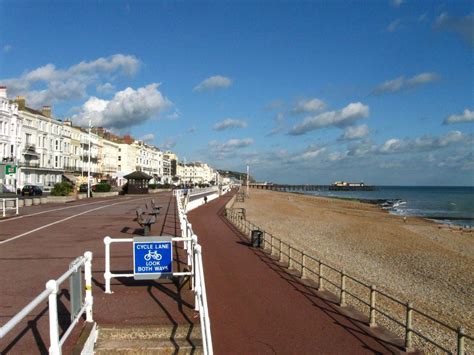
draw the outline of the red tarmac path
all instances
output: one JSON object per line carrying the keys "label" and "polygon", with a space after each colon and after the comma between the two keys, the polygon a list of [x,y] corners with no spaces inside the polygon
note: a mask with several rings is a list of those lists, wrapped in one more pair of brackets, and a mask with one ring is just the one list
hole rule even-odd
{"label": "red tarmac path", "polygon": [[310,288],[304,286],[294,277],[265,254],[247,246],[247,239],[228,222],[222,214],[224,207],[231,196],[226,196],[190,212],[188,216],[203,248],[203,258],[214,348],[216,354],[343,354],[398,353],[398,351],[369,335],[354,321],[350,320],[339,312],[335,306],[317,297]]}
{"label": "red tarmac path", "polygon": [[[192,293],[185,288],[179,289],[170,281],[135,281],[131,279],[112,280],[112,295],[103,293],[104,251],[103,238],[108,235],[114,238],[129,238],[140,231],[134,219],[136,207],[141,207],[153,197],[164,208],[152,230],[152,235],[178,235],[179,229],[174,200],[170,193],[161,193],[153,196],[130,196],[88,201],[80,201],[65,205],[37,206],[22,209],[22,213],[31,215],[0,221],[0,325],[4,324],[15,314],[43,290],[47,280],[57,278],[66,271],[71,261],[88,249],[94,253],[93,271],[94,318],[100,324],[130,325],[181,324],[192,325],[200,320],[194,316]],[[339,313],[333,305],[319,298],[264,254],[247,246],[245,238],[220,215],[230,196],[225,196],[189,213],[194,230],[203,246],[204,263],[215,354],[245,354],[268,353],[291,354],[346,354],[391,353],[393,349],[367,335],[357,324]],[[0,354],[30,354],[47,353],[49,345],[47,307],[46,303],[36,308],[28,318],[0,342]],[[131,244],[112,244],[112,272],[130,272],[132,267]],[[68,282],[63,284],[58,304],[62,321],[69,319]],[[63,353],[69,353],[72,345],[68,342]],[[65,330],[66,320],[60,325],[60,333]],[[178,249],[176,267],[181,267]],[[77,330],[70,338],[77,338]]]}

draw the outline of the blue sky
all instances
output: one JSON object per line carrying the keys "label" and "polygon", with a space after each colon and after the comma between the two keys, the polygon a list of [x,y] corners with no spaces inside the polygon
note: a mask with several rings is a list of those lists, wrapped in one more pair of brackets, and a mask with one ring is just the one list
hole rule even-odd
{"label": "blue sky", "polygon": [[0,1],[0,84],[7,85],[9,96],[25,95],[29,106],[51,105],[57,118],[71,118],[77,125],[91,119],[94,125],[101,125],[121,134],[129,133],[165,149],[170,148],[182,159],[206,161],[216,168],[244,171],[247,163],[256,179],[285,183],[329,183],[335,180],[363,181],[367,183],[399,185],[474,185],[474,163],[473,140],[474,111],[473,88],[474,10],[469,1],[373,1],[221,1],[217,2],[131,1]]}

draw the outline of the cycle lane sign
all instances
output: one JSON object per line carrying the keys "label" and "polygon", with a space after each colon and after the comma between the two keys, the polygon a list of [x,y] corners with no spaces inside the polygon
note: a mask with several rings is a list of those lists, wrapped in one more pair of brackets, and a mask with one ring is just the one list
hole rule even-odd
{"label": "cycle lane sign", "polygon": [[133,253],[134,275],[134,279],[139,280],[150,280],[172,275],[172,263],[173,259],[172,244],[172,237],[168,236],[155,236],[151,237],[133,237]]}

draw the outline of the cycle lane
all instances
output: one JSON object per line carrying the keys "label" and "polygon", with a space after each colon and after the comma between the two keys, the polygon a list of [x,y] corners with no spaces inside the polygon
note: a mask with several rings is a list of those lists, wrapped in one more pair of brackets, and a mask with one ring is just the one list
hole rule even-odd
{"label": "cycle lane", "polygon": [[203,255],[214,348],[216,354],[271,353],[298,354],[343,354],[398,353],[397,349],[377,340],[349,319],[337,311],[337,307],[333,307],[317,297],[285,271],[259,251],[249,247],[246,239],[221,214],[230,196],[212,201],[203,207],[191,211],[188,215],[203,247]]}

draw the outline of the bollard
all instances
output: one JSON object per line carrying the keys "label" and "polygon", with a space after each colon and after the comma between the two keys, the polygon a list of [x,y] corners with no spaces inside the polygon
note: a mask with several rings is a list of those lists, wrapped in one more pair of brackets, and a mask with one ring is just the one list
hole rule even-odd
{"label": "bollard", "polygon": [[376,304],[376,298],[375,300],[376,292],[376,287],[375,285],[371,285],[370,288],[370,301],[369,320],[369,326],[371,327],[375,327],[376,325],[376,308],[375,310]]}
{"label": "bollard", "polygon": [[323,265],[321,261],[319,259],[319,267],[318,284],[318,290],[322,291],[324,286],[323,283]]}
{"label": "bollard", "polygon": [[463,327],[459,327],[458,329],[457,353],[459,355],[464,355],[465,353],[465,330]]}
{"label": "bollard", "polygon": [[341,273],[341,283],[340,300],[339,305],[342,307],[346,305],[346,276],[344,270],[342,270]]}
{"label": "bollard", "polygon": [[405,345],[405,351],[408,352],[412,350],[412,332],[413,312],[413,306],[412,302],[408,302],[406,306],[407,307],[406,316],[406,324]]}

